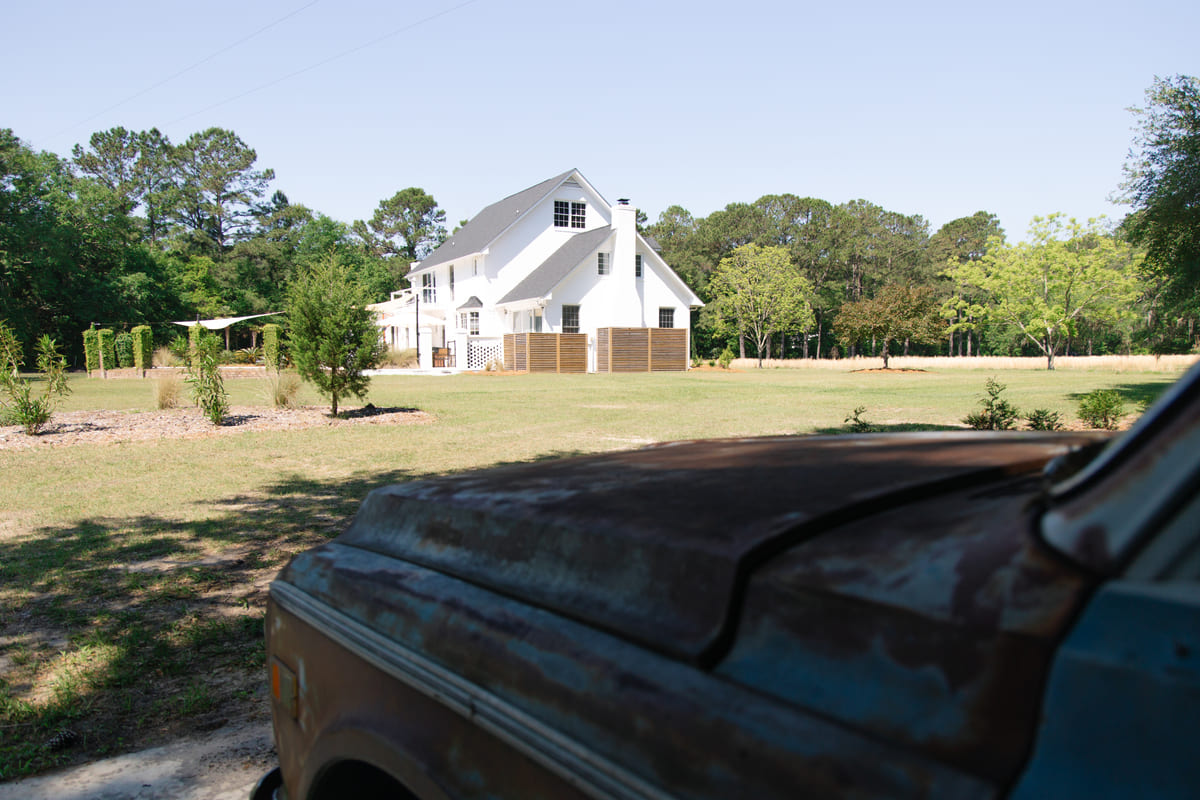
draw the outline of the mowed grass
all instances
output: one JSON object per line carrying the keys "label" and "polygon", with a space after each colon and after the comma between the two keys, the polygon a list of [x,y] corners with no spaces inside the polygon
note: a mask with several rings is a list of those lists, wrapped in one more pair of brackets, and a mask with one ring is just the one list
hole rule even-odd
{"label": "mowed grass", "polygon": [[[1085,371],[931,369],[923,372],[857,372],[769,369],[648,375],[462,375],[443,377],[375,377],[368,398],[375,406],[418,408],[436,417],[430,425],[326,427],[206,438],[0,451],[0,780],[213,728],[266,711],[261,624],[267,583],[291,555],[340,533],[368,491],[388,483],[510,462],[636,447],[653,442],[694,438],[839,432],[852,409],[865,406],[864,418],[883,430],[954,429],[976,408],[990,374],[1008,386],[1005,396],[1025,412],[1044,407],[1074,421],[1079,397],[1097,388],[1117,389],[1134,413],[1172,383],[1181,372],[1112,373]],[[121,409],[134,414],[154,408],[151,381],[75,378],[64,410]],[[234,405],[265,405],[264,383],[253,378],[226,381]],[[77,733],[75,743],[57,750],[47,744],[61,727]],[[321,403],[306,386],[300,402]]]}

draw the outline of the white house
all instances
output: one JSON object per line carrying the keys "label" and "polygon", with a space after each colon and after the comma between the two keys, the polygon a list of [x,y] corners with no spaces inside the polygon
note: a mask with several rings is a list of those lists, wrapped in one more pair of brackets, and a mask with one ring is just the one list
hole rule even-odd
{"label": "white house", "polygon": [[376,306],[389,343],[402,348],[419,345],[421,366],[452,366],[480,370],[503,357],[504,335],[532,332],[588,335],[588,370],[596,370],[598,333],[605,329],[684,328],[684,354],[690,334],[690,310],[703,304],[636,229],[635,208],[625,199],[611,206],[577,170],[571,170],[487,206],[425,259],[413,264],[408,275],[412,289],[393,294],[393,300]]}

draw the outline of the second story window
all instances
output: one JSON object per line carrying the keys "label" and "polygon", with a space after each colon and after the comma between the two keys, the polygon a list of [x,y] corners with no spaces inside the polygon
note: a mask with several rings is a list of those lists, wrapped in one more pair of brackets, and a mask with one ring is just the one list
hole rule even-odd
{"label": "second story window", "polygon": [[635,254],[635,278],[643,278],[643,256],[640,254]]}
{"label": "second story window", "polygon": [[555,200],[554,205],[554,226],[560,228],[582,229],[586,227],[586,204],[581,202],[572,202]]}
{"label": "second story window", "polygon": [[422,274],[422,301],[431,304],[436,302],[436,277],[433,272]]}
{"label": "second story window", "polygon": [[609,275],[611,267],[610,258],[609,253],[601,252],[597,254],[597,275]]}

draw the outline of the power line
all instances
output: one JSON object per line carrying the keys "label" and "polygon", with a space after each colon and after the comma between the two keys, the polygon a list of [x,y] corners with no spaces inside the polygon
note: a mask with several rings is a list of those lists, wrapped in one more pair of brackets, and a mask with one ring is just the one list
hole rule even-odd
{"label": "power line", "polygon": [[478,0],[467,0],[457,5],[421,19],[344,51],[236,95],[170,121],[164,127],[174,124],[243,98],[323,66],[377,44],[388,39],[478,2]]}
{"label": "power line", "polygon": [[239,46],[318,3],[320,0],[313,0],[305,5],[288,13],[257,30],[175,73],[144,89],[80,121],[60,130],[48,137],[54,139],[63,134],[79,127],[129,102],[150,92],[207,63],[217,57]]}

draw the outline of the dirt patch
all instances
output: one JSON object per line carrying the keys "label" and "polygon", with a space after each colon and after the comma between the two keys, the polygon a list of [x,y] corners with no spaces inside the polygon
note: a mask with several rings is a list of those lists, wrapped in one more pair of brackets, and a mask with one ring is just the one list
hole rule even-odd
{"label": "dirt patch", "polygon": [[339,427],[355,425],[411,425],[433,422],[433,416],[417,409],[368,406],[346,409],[337,417],[331,417],[327,408],[311,406],[292,409],[234,406],[221,426],[215,426],[196,408],[136,412],[124,411],[93,411],[57,412],[38,435],[30,436],[19,426],[0,426],[0,450],[14,450],[87,444],[102,444],[163,439],[185,439],[232,435],[253,431],[299,430],[315,427]]}
{"label": "dirt patch", "polygon": [[926,373],[928,370],[912,368],[873,368],[869,369],[850,370],[853,373]]}

